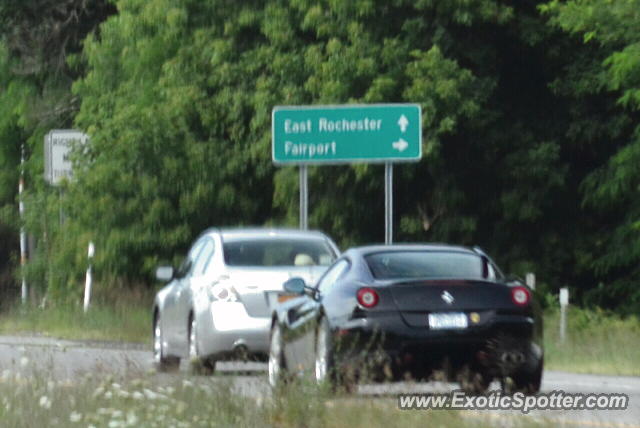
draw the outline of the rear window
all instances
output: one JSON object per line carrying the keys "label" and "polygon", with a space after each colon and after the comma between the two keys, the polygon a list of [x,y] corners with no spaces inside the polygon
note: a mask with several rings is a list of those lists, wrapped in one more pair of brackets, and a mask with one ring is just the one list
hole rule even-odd
{"label": "rear window", "polygon": [[227,266],[250,266],[259,267],[282,266],[328,266],[334,261],[335,255],[327,243],[321,240],[287,239],[242,239],[223,243],[224,258]]}
{"label": "rear window", "polygon": [[369,255],[365,257],[373,276],[377,279],[432,278],[450,278],[483,279],[483,260],[477,255],[454,252],[436,251],[395,251],[393,252],[382,252]]}

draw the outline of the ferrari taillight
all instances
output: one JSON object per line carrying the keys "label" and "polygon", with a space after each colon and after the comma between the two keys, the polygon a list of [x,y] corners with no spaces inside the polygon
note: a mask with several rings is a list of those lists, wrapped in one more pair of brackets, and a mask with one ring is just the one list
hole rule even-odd
{"label": "ferrari taillight", "polygon": [[526,288],[521,286],[518,286],[511,289],[511,294],[512,300],[516,305],[523,306],[527,305],[530,301],[531,297],[530,291]]}
{"label": "ferrari taillight", "polygon": [[357,295],[357,300],[359,304],[365,308],[369,309],[375,307],[378,303],[379,297],[375,290],[371,288],[366,287],[358,290]]}

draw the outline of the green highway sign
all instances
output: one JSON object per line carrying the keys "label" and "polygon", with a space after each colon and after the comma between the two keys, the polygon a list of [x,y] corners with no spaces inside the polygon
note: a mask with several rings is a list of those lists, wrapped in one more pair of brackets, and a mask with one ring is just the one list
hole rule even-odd
{"label": "green highway sign", "polygon": [[416,104],[376,104],[372,105],[310,106],[281,106],[273,108],[272,117],[272,152],[273,162],[277,164],[321,164],[363,162],[396,162],[419,161],[422,155],[422,138],[421,107]]}

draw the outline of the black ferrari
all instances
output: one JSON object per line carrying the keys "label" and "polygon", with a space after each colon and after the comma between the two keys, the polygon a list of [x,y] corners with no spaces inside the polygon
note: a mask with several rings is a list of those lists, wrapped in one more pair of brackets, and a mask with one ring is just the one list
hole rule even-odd
{"label": "black ferrari", "polygon": [[307,286],[302,278],[292,278],[283,285],[290,298],[273,309],[268,374],[270,385],[275,386],[295,375],[311,372],[319,383],[352,386],[363,379],[367,381],[439,379],[459,382],[467,392],[483,393],[494,379],[499,380],[504,391],[534,393],[540,389],[543,367],[542,322],[540,309],[530,288],[518,280],[505,277],[496,264],[481,249],[442,245],[395,245],[359,247],[346,251],[313,286]]}

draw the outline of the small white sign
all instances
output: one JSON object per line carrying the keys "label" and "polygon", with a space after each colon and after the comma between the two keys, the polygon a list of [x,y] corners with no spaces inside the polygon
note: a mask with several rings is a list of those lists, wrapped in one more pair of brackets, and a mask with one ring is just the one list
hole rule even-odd
{"label": "small white sign", "polygon": [[567,306],[569,303],[569,293],[568,288],[564,287],[566,288],[561,288],[559,291],[559,301],[561,306]]}
{"label": "small white sign", "polygon": [[45,136],[44,140],[45,146],[44,150],[45,166],[45,180],[53,185],[57,185],[64,178],[72,178],[72,164],[69,156],[73,145],[78,143],[85,144],[88,139],[88,135],[76,130],[52,130]]}

